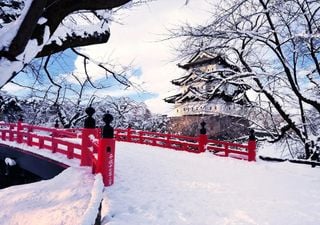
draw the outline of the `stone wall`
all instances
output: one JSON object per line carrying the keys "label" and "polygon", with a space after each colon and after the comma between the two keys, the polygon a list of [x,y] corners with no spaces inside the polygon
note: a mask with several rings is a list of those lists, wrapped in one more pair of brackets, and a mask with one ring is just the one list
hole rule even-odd
{"label": "stone wall", "polygon": [[189,116],[173,117],[169,117],[168,128],[169,133],[173,133],[190,136],[199,136],[200,124],[204,120],[206,123],[207,134],[209,138],[215,139],[226,140],[234,139],[240,137],[247,136],[249,133],[248,125],[249,126],[248,120],[242,118],[230,116],[222,115],[209,115],[205,116],[193,115],[187,115]]}

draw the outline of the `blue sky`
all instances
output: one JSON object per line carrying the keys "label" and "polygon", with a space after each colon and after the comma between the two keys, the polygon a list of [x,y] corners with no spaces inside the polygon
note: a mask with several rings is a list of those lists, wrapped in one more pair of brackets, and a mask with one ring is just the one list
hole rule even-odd
{"label": "blue sky", "polygon": [[[166,37],[168,29],[185,22],[198,23],[205,21],[208,17],[208,1],[204,0],[191,0],[187,6],[185,6],[185,0],[159,0],[148,3],[148,4],[124,11],[119,15],[115,17],[115,21],[110,25],[111,33],[110,39],[107,44],[98,45],[82,48],[81,51],[97,61],[120,65],[131,65],[130,80],[142,87],[138,89],[133,88],[125,89],[114,82],[110,80],[111,87],[106,90],[99,93],[99,95],[110,95],[116,97],[125,96],[130,97],[136,100],[145,102],[152,112],[166,114],[170,113],[172,106],[164,102],[163,98],[172,95],[176,93],[176,89],[170,82],[171,80],[181,76],[184,72],[176,66],[177,61],[173,61],[176,56],[173,47],[180,43],[177,41],[159,41]],[[68,57],[58,60],[55,65],[51,65],[51,68],[58,73],[68,73],[72,72],[80,76],[83,74],[83,59],[67,52]],[[88,69],[94,80],[99,81],[104,75],[103,71],[96,66],[91,64]],[[16,87],[9,86],[3,89],[5,90],[17,93]],[[27,79],[22,77],[19,79]]]}

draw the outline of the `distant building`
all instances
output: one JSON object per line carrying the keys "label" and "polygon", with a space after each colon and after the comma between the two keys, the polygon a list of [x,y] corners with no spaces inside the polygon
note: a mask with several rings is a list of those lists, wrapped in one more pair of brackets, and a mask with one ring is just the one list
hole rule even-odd
{"label": "distant building", "polygon": [[[201,120],[205,120],[208,126],[208,131],[212,137],[228,138],[237,137],[240,130],[247,129],[247,122],[245,119],[238,117],[240,111],[248,101],[245,92],[249,87],[245,84],[237,82],[233,79],[234,72],[239,70],[236,66],[229,64],[223,56],[211,54],[206,52],[197,52],[187,63],[177,65],[186,71],[185,75],[179,78],[172,80],[172,84],[179,87],[179,93],[164,99],[167,103],[174,103],[174,109],[171,115],[171,123],[170,127],[173,132],[177,132],[188,135],[196,135],[197,127]],[[225,128],[234,130],[233,134]]]}

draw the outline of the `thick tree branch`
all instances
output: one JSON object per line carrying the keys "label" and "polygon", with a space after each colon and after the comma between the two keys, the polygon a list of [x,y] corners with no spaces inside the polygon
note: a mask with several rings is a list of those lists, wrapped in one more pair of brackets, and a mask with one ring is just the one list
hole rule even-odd
{"label": "thick tree branch", "polygon": [[104,33],[96,33],[92,35],[87,34],[89,35],[83,36],[74,34],[71,36],[68,35],[64,40],[61,40],[61,44],[57,44],[55,41],[43,47],[42,51],[39,52],[36,57],[42,57],[50,55],[59,52],[63,51],[69,48],[79,47],[86,46],[94,44],[98,44],[105,43],[109,40],[110,35],[109,31],[105,31]]}
{"label": "thick tree branch", "polygon": [[[78,13],[83,10],[89,11],[100,10],[109,10],[124,5],[132,0],[31,0],[31,7],[25,6],[20,16],[22,19],[22,23],[16,23],[16,28],[13,22],[7,25],[8,27],[17,30],[16,36],[11,39],[5,40],[0,47],[0,65],[7,65],[8,63],[17,61],[17,65],[9,69],[5,69],[5,72],[1,81],[0,88],[4,85],[23,69],[23,67],[31,61],[35,57],[41,57],[64,50],[71,47],[76,47],[107,42],[109,38],[109,31],[106,29],[97,31],[97,32],[86,35],[85,31],[79,34],[72,33],[67,36],[60,37],[63,41],[60,46],[56,43],[48,43],[64,19],[66,17],[72,13]],[[31,40],[36,41],[31,44]],[[47,43],[48,45],[44,47]]]}
{"label": "thick tree branch", "polygon": [[[37,23],[42,14],[46,4],[46,0],[33,0],[27,12],[25,17],[20,26],[17,34],[14,39],[13,39],[9,48],[9,51],[7,52],[9,57],[14,58],[23,52],[29,40],[30,40],[37,25]],[[1,58],[1,54],[0,52],[0,56]]]}

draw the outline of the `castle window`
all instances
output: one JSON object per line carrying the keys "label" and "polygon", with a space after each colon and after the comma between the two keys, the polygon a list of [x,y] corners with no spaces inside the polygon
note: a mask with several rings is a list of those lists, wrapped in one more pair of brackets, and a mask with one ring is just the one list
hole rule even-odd
{"label": "castle window", "polygon": [[214,65],[208,65],[207,68],[207,73],[213,72],[214,70]]}

